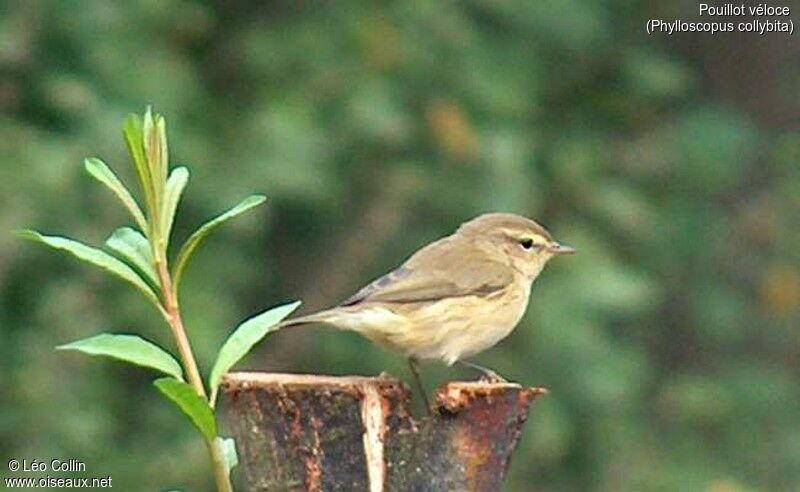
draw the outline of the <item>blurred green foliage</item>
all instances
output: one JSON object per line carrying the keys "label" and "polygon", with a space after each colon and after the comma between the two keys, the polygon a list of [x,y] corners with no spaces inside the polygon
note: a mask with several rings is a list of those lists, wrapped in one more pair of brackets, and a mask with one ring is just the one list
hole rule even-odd
{"label": "blurred green foliage", "polygon": [[[246,192],[262,191],[270,198],[267,207],[232,224],[201,251],[184,283],[183,310],[201,364],[207,372],[215,349],[238,321],[269,306],[300,297],[308,310],[334,304],[423,245],[484,210],[514,211],[536,218],[581,254],[552,263],[536,284],[528,315],[509,340],[476,359],[514,380],[550,387],[552,394],[537,404],[512,466],[507,490],[631,490],[772,491],[800,489],[800,139],[796,124],[797,65],[780,63],[790,37],[645,37],[647,17],[688,15],[696,4],[574,0],[565,2],[344,2],[36,1],[7,3],[0,24],[0,197],[0,230],[34,226],[46,232],[85,238],[97,246],[125,215],[82,173],[82,158],[96,154],[131,181],[119,128],[126,114],[152,103],[168,118],[173,165],[190,164],[194,173],[175,226],[178,239]],[[1,234],[0,239],[0,354],[4,384],[0,388],[0,458],[75,458],[85,461],[90,475],[109,475],[125,490],[209,489],[206,457],[192,430],[150,387],[150,375],[124,366],[55,352],[53,346],[102,331],[138,332],[167,347],[170,337],[137,294],[91,270]],[[254,368],[343,374],[388,371],[408,379],[403,360],[353,335],[311,328],[272,335],[243,365]],[[425,369],[428,385],[469,374],[432,364]]]}

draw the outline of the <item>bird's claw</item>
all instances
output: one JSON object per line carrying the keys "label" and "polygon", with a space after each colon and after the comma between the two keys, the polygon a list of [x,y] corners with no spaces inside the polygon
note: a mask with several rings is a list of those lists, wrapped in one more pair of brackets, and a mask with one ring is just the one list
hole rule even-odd
{"label": "bird's claw", "polygon": [[490,384],[498,384],[507,383],[507,380],[502,377],[493,371],[486,370],[488,371],[482,373],[478,379],[480,382],[484,382]]}
{"label": "bird's claw", "polygon": [[484,382],[489,384],[508,383],[505,379],[492,370],[474,363],[468,361],[461,360],[457,361],[462,365],[477,371],[481,374],[477,381]]}

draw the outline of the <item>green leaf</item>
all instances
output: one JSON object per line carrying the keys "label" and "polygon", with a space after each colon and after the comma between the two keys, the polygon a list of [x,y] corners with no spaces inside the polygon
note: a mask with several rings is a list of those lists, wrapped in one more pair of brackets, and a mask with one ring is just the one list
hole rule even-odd
{"label": "green leaf", "polygon": [[253,195],[248,197],[226,212],[215,218],[207,222],[191,235],[183,245],[179,253],[173,269],[173,284],[176,293],[184,271],[189,260],[193,254],[208,235],[221,224],[230,219],[237,216],[254,207],[264,202],[266,198],[262,195]]}
{"label": "green leaf", "polygon": [[176,404],[198,429],[208,440],[215,440],[217,432],[215,418],[212,410],[205,399],[197,393],[192,386],[182,381],[169,377],[157,379],[154,384],[159,391],[170,400]]}
{"label": "green leaf", "polygon": [[239,464],[235,441],[233,438],[227,438],[217,437],[215,441],[216,444],[220,450],[225,462],[228,474]]}
{"label": "green leaf", "polygon": [[166,185],[162,215],[161,225],[162,229],[161,237],[163,241],[168,242],[174,220],[178,203],[189,178],[189,173],[186,167],[178,167],[171,172]]}
{"label": "green leaf", "polygon": [[[160,115],[152,113],[152,108],[148,106],[144,117],[142,130],[143,134],[143,141],[144,153],[147,163],[151,180],[155,206],[160,207],[162,203],[164,188],[167,178],[168,156],[166,137],[165,122],[164,118]],[[157,212],[156,208],[153,212]]]}
{"label": "green leaf", "polygon": [[142,292],[152,302],[157,306],[160,306],[157,295],[139,275],[130,267],[116,258],[103,251],[70,239],[56,236],[46,236],[31,230],[17,231],[21,237],[45,244],[55,249],[64,250],[81,260],[99,267],[115,275],[131,284]]}
{"label": "green leaf", "polygon": [[172,355],[156,345],[138,336],[117,334],[100,334],[95,336],[55,347],[59,350],[75,350],[91,355],[105,356],[145,367],[151,368],[172,376],[177,379],[182,380],[183,376],[182,368]]}
{"label": "green leaf", "polygon": [[140,232],[128,227],[123,227],[116,230],[106,241],[106,246],[117,253],[143,273],[152,281],[153,285],[159,285],[152,255],[152,251],[149,242]]}
{"label": "green leaf", "polygon": [[266,311],[247,320],[238,326],[227,339],[221,348],[209,378],[209,385],[212,392],[216,389],[225,374],[250,351],[252,347],[271,331],[273,331],[278,327],[278,323],[299,307],[301,301],[296,301]]}
{"label": "green leaf", "polygon": [[141,118],[135,114],[130,114],[127,119],[123,127],[123,134],[133,161],[139,181],[147,206],[147,210],[151,218],[155,210],[154,195],[151,176],[145,155],[142,122]]}
{"label": "green leaf", "polygon": [[147,230],[147,223],[143,214],[137,203],[131,194],[114,173],[105,163],[96,158],[89,158],[84,160],[84,167],[89,174],[110,189],[120,200],[129,211],[135,220],[138,226],[143,230]]}

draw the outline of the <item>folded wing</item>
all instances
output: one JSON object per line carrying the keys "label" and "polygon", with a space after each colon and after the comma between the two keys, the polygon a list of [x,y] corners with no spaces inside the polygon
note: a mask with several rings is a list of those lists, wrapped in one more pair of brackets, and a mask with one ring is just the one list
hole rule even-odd
{"label": "folded wing", "polygon": [[514,270],[507,265],[485,259],[480,254],[470,254],[470,244],[445,238],[422,249],[399,268],[377,279],[343,302],[340,306],[349,306],[366,302],[376,302],[395,303],[433,301],[448,298],[472,295],[487,295],[503,289],[514,281]]}

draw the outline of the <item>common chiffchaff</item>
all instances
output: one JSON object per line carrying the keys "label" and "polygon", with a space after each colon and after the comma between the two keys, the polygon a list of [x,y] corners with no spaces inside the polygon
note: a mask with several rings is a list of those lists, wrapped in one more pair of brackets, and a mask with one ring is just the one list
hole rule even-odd
{"label": "common chiffchaff", "polygon": [[357,332],[379,345],[402,352],[408,357],[414,375],[421,387],[415,363],[417,359],[439,359],[450,365],[459,362],[479,370],[490,379],[503,381],[494,372],[463,360],[491,347],[510,334],[525,313],[532,284],[547,262],[556,255],[574,253],[575,249],[559,244],[540,224],[521,216],[505,213],[491,213],[479,216],[461,225],[456,232],[420,249],[398,268],[374,281],[336,307],[287,321],[283,326],[313,323],[322,323]]}

